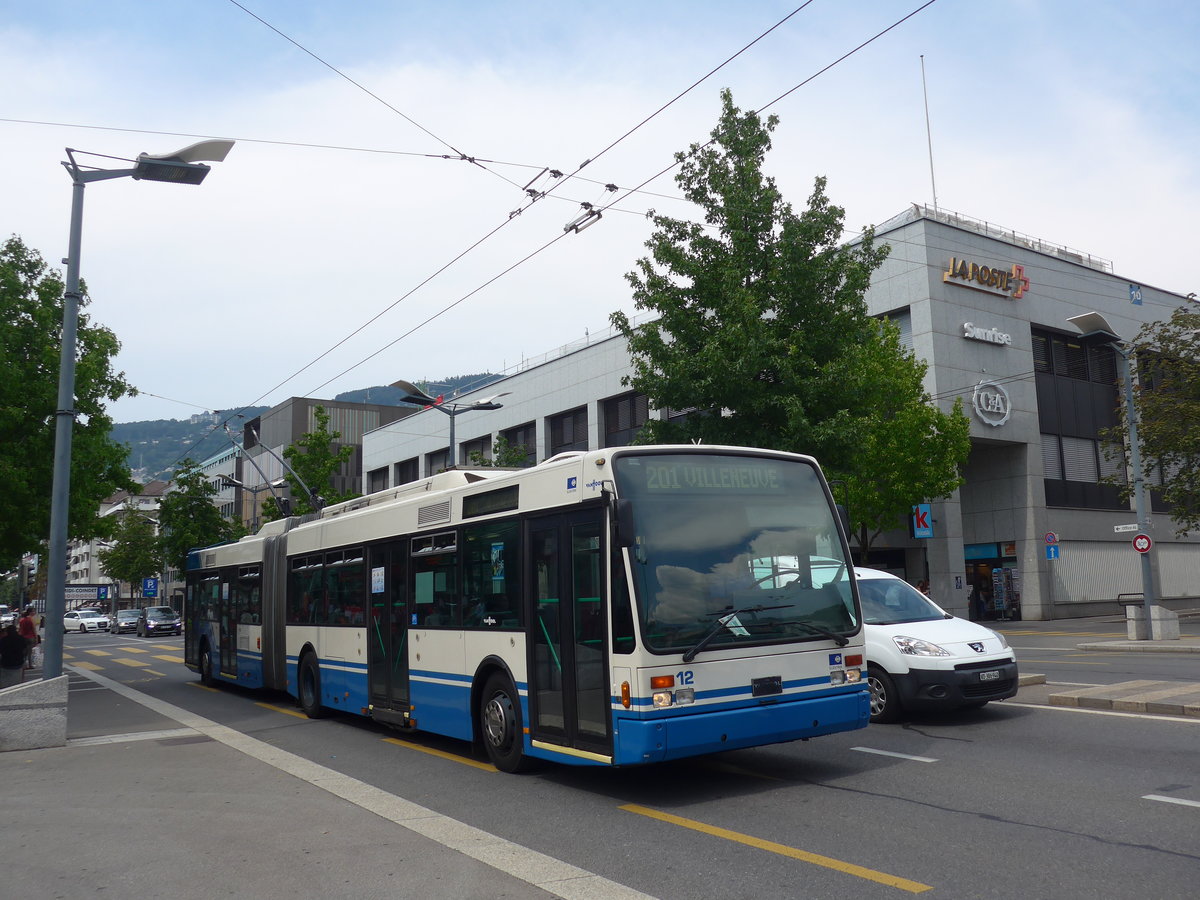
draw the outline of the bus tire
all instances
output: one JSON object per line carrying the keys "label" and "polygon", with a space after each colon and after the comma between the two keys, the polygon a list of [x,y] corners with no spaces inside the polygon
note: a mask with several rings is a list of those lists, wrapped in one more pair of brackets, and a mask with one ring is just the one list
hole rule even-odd
{"label": "bus tire", "polygon": [[321,701],[320,672],[315,653],[310,652],[305,654],[301,661],[298,673],[298,702],[301,709],[309,718],[320,718],[324,716],[326,711]]}
{"label": "bus tire", "polygon": [[490,760],[497,769],[510,773],[515,773],[528,769],[530,761],[523,754],[523,731],[521,719],[519,696],[511,682],[504,674],[497,672],[488,677],[480,697],[479,714],[480,731],[485,749]]}
{"label": "bus tire", "polygon": [[199,659],[199,671],[201,683],[206,686],[213,687],[214,681],[212,666],[212,658],[209,646],[206,642],[202,647]]}
{"label": "bus tire", "polygon": [[900,717],[902,709],[901,704],[895,684],[886,671],[876,665],[870,665],[868,669],[868,682],[870,694],[870,721],[876,723],[893,723]]}

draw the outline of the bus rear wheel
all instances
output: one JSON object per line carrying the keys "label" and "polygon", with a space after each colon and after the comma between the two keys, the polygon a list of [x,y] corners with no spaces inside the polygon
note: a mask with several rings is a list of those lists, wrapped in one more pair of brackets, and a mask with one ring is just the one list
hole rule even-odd
{"label": "bus rear wheel", "polygon": [[325,709],[321,702],[320,673],[315,653],[309,652],[303,658],[300,664],[298,676],[298,697],[300,708],[310,718],[322,718],[325,714]]}
{"label": "bus rear wheel", "polygon": [[528,769],[530,761],[523,755],[523,733],[518,695],[507,677],[499,673],[493,673],[488,679],[480,696],[479,719],[483,742],[489,759],[499,770],[510,773],[516,773]]}

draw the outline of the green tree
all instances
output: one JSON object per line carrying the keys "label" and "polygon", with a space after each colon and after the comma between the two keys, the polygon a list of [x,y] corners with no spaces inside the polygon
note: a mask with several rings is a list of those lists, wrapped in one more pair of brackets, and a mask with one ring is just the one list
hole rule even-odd
{"label": "green tree", "polygon": [[[1176,309],[1168,320],[1145,325],[1133,341],[1139,385],[1134,401],[1139,415],[1139,434],[1145,483],[1154,487],[1168,505],[1179,536],[1200,528],[1200,428],[1195,427],[1200,418],[1200,307],[1189,305]],[[1122,403],[1122,427],[1105,435],[1117,446],[1117,453],[1128,452],[1127,421]],[[1127,494],[1132,491],[1132,485],[1122,483]]]}
{"label": "green tree", "polygon": [[141,584],[142,579],[154,576],[162,571],[161,558],[155,520],[146,516],[131,504],[126,504],[125,508],[115,515],[115,524],[109,533],[113,545],[98,552],[98,558],[106,574],[118,582],[130,582],[132,595],[134,586]]}
{"label": "green tree", "polygon": [[471,451],[469,457],[471,464],[478,467],[519,468],[528,465],[528,451],[524,445],[514,445],[509,443],[507,437],[500,435],[493,444],[491,458],[486,457],[479,451]]}
{"label": "green tree", "polygon": [[[49,529],[63,309],[63,283],[38,254],[13,235],[0,248],[0,369],[0,494],[4,499],[4,515],[0,517],[0,567],[12,566],[23,552],[36,552],[48,537]],[[136,393],[120,372],[114,372],[110,363],[121,346],[111,331],[94,323],[84,311],[89,302],[84,288],[78,331],[68,533],[73,538],[88,539],[99,534],[98,509],[101,501],[121,488],[135,488],[125,463],[126,449],[110,441],[112,422],[106,411],[106,402]]]}
{"label": "green tree", "polygon": [[[289,472],[285,475],[292,498],[292,515],[300,515],[316,511],[304,485],[321,497],[326,506],[361,496],[356,492],[336,492],[332,490],[333,478],[354,454],[354,447],[350,445],[334,446],[342,432],[329,430],[330,415],[320,404],[312,409],[317,426],[313,431],[305,433],[293,444],[284,449],[283,456],[300,478]],[[263,517],[267,522],[281,517],[278,505],[272,496],[263,503]]]}
{"label": "green tree", "polygon": [[[722,91],[722,114],[709,142],[676,155],[681,167],[676,180],[687,198],[703,210],[703,224],[656,215],[649,252],[627,276],[637,309],[655,312],[657,319],[636,327],[619,311],[611,321],[629,342],[633,372],[626,381],[659,408],[691,413],[668,421],[651,419],[639,434],[639,442],[705,442],[781,449],[816,455],[831,478],[843,479],[851,493],[851,520],[865,552],[874,533],[900,522],[912,503],[946,495],[962,482],[958,469],[966,457],[968,424],[959,407],[946,414],[931,404],[921,385],[925,367],[899,347],[895,331],[867,315],[864,294],[889,248],[876,245],[870,227],[855,244],[842,244],[844,211],[828,201],[825,178],[817,178],[806,208],[797,214],[762,169],[777,119],[737,110],[728,91]],[[934,458],[926,455],[930,440],[941,442]]]}
{"label": "green tree", "polygon": [[181,571],[185,570],[188,553],[193,549],[240,538],[246,532],[240,522],[225,518],[213,501],[218,489],[205,477],[192,459],[185,459],[173,482],[173,488],[162,497],[159,509],[160,536],[158,542],[158,553],[165,565]]}

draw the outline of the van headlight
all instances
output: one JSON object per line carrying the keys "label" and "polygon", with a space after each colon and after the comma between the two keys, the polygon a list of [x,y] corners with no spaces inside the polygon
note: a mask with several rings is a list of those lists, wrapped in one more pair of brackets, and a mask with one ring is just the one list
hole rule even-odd
{"label": "van headlight", "polygon": [[893,636],[893,640],[902,654],[925,657],[948,657],[953,655],[937,644],[917,638],[906,636]]}
{"label": "van headlight", "polygon": [[998,632],[992,631],[993,636],[999,641],[1000,647],[1002,649],[1009,649],[1009,645],[1004,635]]}

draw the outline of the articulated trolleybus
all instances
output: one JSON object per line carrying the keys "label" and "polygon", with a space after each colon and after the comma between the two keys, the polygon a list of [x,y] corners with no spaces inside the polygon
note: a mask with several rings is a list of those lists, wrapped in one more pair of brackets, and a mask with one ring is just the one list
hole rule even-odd
{"label": "articulated trolleybus", "polygon": [[842,524],[816,460],[799,455],[729,446],[618,447],[557,456],[529,470],[456,469],[325,509],[318,515],[270,522],[256,535],[191,553],[186,602],[186,664],[206,682],[286,690],[310,717],[332,710],[364,715],[387,724],[481,743],[497,768],[513,773],[535,758],[570,764],[629,766],[864,728],[869,717],[861,617]]}

